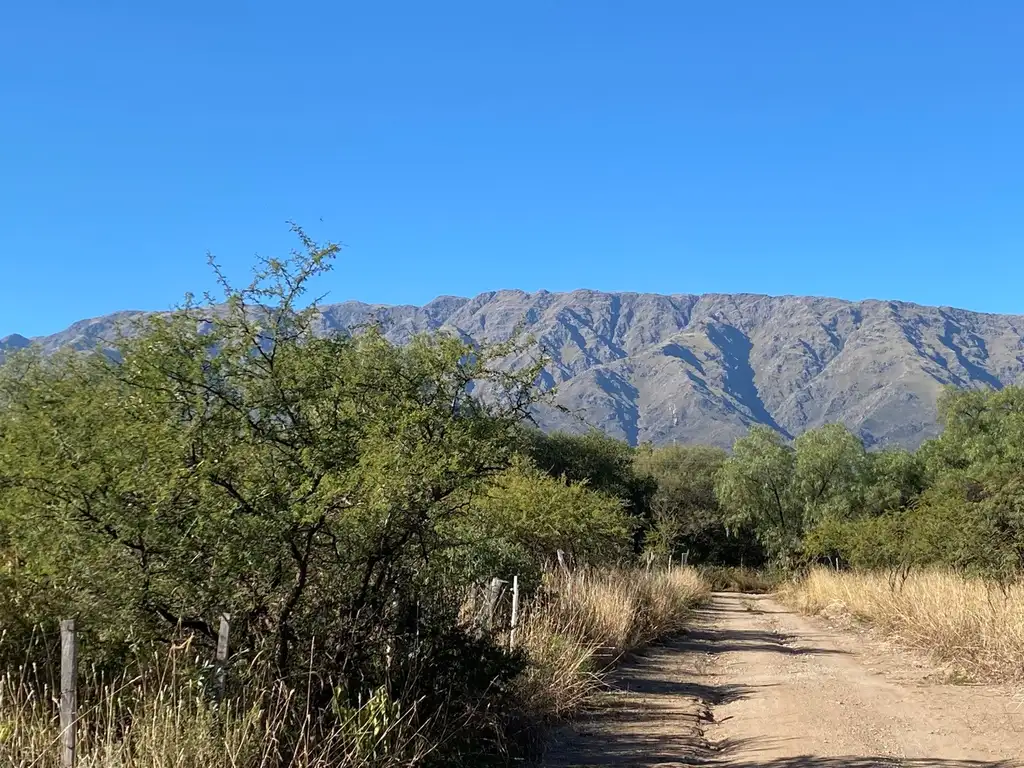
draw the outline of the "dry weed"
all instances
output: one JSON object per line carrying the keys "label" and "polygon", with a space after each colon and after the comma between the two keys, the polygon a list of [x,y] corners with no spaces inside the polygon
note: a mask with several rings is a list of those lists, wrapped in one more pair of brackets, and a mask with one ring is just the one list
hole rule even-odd
{"label": "dry weed", "polygon": [[938,661],[950,664],[977,678],[1024,681],[1024,584],[1000,585],[979,578],[967,577],[947,571],[933,570],[910,574],[904,581],[894,580],[884,573],[837,572],[819,568],[802,580],[783,589],[780,594],[787,603],[806,613],[843,612],[876,626],[904,644],[927,651]]}
{"label": "dry weed", "polygon": [[523,681],[523,693],[531,713],[546,718],[561,718],[580,708],[601,685],[601,672],[625,656],[658,639],[683,629],[694,607],[710,595],[709,585],[694,569],[681,568],[664,571],[630,570],[617,569],[580,571],[570,576],[549,573],[546,591],[523,619],[522,644],[531,657],[531,666]]}

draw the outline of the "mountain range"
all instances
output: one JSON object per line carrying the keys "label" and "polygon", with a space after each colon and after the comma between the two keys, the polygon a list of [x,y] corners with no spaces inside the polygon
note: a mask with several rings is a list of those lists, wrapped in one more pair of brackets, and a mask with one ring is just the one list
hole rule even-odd
{"label": "mountain range", "polygon": [[[944,387],[1000,387],[1024,383],[1024,316],[990,314],[892,301],[869,300],[854,302],[828,298],[739,294],[667,295],[580,290],[566,293],[501,290],[468,298],[443,296],[421,307],[374,305],[351,301],[321,307],[321,333],[335,332],[377,319],[397,344],[418,332],[447,329],[480,342],[506,339],[518,325],[537,340],[552,360],[543,375],[544,386],[557,386],[556,401],[570,410],[545,409],[536,415],[543,428],[576,431],[594,427],[631,443],[701,443],[728,447],[754,424],[768,425],[788,438],[825,423],[841,422],[860,435],[868,447],[897,446],[912,448],[938,432],[935,400]],[[76,323],[60,333],[33,339],[15,335],[0,339],[0,353],[39,342],[48,351],[67,345],[86,349],[111,338],[119,322],[142,313],[121,312]]]}

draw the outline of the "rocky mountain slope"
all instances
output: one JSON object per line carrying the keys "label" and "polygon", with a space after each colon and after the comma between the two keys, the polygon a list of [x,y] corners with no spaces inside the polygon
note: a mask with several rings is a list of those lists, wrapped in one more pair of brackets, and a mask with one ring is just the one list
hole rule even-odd
{"label": "rocky mountain slope", "polygon": [[[728,446],[752,424],[766,424],[788,436],[831,422],[843,422],[872,445],[914,446],[937,432],[935,400],[943,387],[995,387],[1024,383],[1024,316],[996,315],[886,301],[847,302],[838,299],[740,294],[666,295],[586,291],[526,293],[512,290],[484,293],[474,298],[441,297],[422,307],[369,305],[351,301],[323,306],[322,327],[325,333],[378,319],[397,343],[420,331],[447,328],[478,340],[506,339],[519,322],[553,358],[544,383],[558,386],[557,400],[576,416],[552,410],[538,414],[543,427],[581,430],[590,425],[631,442],[695,442]],[[34,340],[50,350],[65,345],[87,348],[111,336],[117,322],[135,314],[124,312],[75,324],[60,333]],[[30,343],[23,336],[0,339],[0,352]]]}

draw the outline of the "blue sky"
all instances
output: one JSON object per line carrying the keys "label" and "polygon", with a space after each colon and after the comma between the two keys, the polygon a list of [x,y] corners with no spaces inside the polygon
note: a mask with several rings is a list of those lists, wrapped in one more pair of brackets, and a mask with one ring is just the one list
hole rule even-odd
{"label": "blue sky", "polygon": [[350,246],[322,287],[332,300],[422,303],[439,294],[471,295],[496,288],[771,293],[887,298],[1024,314],[1024,4],[1017,2],[793,0],[484,2],[142,3],[7,2],[0,20],[0,335],[53,333],[75,320],[124,308],[161,309],[208,285],[207,250],[243,279],[255,252],[272,255],[293,245],[286,219]]}

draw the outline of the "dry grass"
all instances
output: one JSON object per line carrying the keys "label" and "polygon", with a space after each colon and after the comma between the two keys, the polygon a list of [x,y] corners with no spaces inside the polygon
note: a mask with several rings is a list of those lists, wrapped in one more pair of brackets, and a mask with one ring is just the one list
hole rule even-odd
{"label": "dry grass", "polygon": [[[326,729],[296,703],[296,692],[280,684],[252,685],[245,700],[233,700],[217,705],[199,680],[177,672],[178,660],[172,652],[165,660],[165,665],[145,675],[104,683],[88,673],[81,679],[76,764],[80,768],[392,768],[417,764],[427,750],[411,726],[410,711],[405,711],[378,692],[360,708],[338,712],[340,723]],[[31,670],[24,668],[0,676],[0,766],[15,768],[59,768],[61,729],[57,707],[58,691],[31,683]],[[279,748],[285,743],[290,745],[287,755]]]}
{"label": "dry grass", "polygon": [[[346,726],[325,733],[289,716],[291,693],[280,689],[268,692],[248,706],[229,705],[219,709],[202,696],[190,696],[188,691],[169,685],[151,693],[135,691],[127,694],[112,687],[94,698],[95,705],[80,714],[77,759],[78,768],[277,768],[283,764],[294,768],[393,767],[418,764],[415,743],[396,748],[395,739],[404,738],[401,722],[384,723],[382,730],[375,729],[375,713],[354,714]],[[0,680],[0,765],[12,768],[58,768],[59,762],[60,725],[51,702],[44,701],[9,678]],[[296,750],[282,761],[277,749],[283,735],[299,732]]]}
{"label": "dry grass", "polygon": [[779,594],[787,603],[806,613],[845,613],[877,627],[906,645],[927,651],[937,661],[948,664],[972,678],[1023,681],[1024,677],[1024,583],[1005,587],[977,578],[964,577],[950,572],[935,570],[909,575],[902,584],[883,573],[841,573],[820,569],[812,572],[803,580],[783,589]]}
{"label": "dry grass", "polygon": [[528,710],[537,716],[560,719],[579,709],[601,686],[601,673],[625,655],[638,650],[658,639],[683,629],[694,607],[708,598],[710,591],[708,583],[693,569],[675,569],[668,571],[620,570],[581,571],[568,578],[552,574],[545,595],[525,617],[521,638],[533,661],[521,684]]}
{"label": "dry grass", "polygon": [[[412,712],[406,703],[389,702],[380,693],[360,709],[341,714],[342,724],[326,731],[300,712],[291,690],[279,685],[251,686],[246,701],[216,705],[198,681],[176,674],[174,660],[166,660],[166,668],[147,678],[124,679],[108,685],[96,680],[81,681],[78,768],[387,768],[417,765],[432,749],[411,726]],[[693,607],[709,594],[709,587],[694,570],[669,571],[609,570],[579,572],[570,578],[550,575],[543,593],[526,609],[517,643],[530,654],[529,666],[517,685],[526,720],[546,723],[570,715],[600,688],[600,673],[619,658],[683,627]],[[60,729],[53,690],[27,683],[31,670],[19,669],[0,677],[0,766],[14,768],[58,768]],[[284,742],[298,745],[282,762],[278,746]]]}

